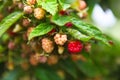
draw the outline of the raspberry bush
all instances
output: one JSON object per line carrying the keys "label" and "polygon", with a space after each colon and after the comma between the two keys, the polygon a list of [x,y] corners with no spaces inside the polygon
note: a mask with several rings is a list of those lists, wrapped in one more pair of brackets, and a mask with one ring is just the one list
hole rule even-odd
{"label": "raspberry bush", "polygon": [[[89,6],[87,6],[87,4],[85,0],[0,0],[0,55],[0,61],[5,67],[5,72],[3,70],[3,75],[0,75],[2,80],[69,80],[79,80],[80,77],[81,79],[82,80],[86,80],[84,76],[95,78],[100,75],[100,72],[90,58],[89,54],[91,51],[91,46],[94,44],[98,43],[102,43],[108,46],[110,46],[109,41],[105,35],[95,26],[86,22],[87,17],[88,13],[87,11]],[[9,74],[5,74],[6,71]]]}

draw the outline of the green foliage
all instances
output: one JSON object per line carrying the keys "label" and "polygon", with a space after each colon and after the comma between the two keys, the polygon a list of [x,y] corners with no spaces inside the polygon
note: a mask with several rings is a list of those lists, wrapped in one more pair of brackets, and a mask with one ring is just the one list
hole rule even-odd
{"label": "green foliage", "polygon": [[[6,71],[2,73],[0,73],[0,80],[28,80],[26,79],[22,79],[23,76],[28,75],[28,78],[32,80],[89,80],[95,80],[94,77],[100,76],[101,80],[108,80],[112,79],[107,76],[111,77],[111,74],[115,74],[112,72],[119,69],[118,64],[115,58],[119,56],[119,54],[120,50],[118,46],[111,49],[109,49],[105,46],[100,43],[95,42],[94,40],[103,42],[104,44],[109,45],[108,40],[96,26],[89,24],[85,22],[77,16],[77,10],[72,8],[71,9],[71,4],[78,0],[37,0],[37,4],[31,6],[34,10],[37,7],[41,7],[47,12],[42,20],[39,20],[35,19],[34,15],[32,14],[23,14],[23,12],[17,12],[15,11],[22,10],[15,6],[13,11],[10,15],[9,11],[7,11],[1,12],[4,8],[8,8],[8,6],[13,7],[12,5],[7,5],[9,2],[14,3],[10,0],[4,0],[0,5],[0,12],[3,14],[8,16],[3,19],[0,23],[0,68]],[[72,40],[73,38],[81,41],[83,42],[84,49],[79,53],[76,55],[83,55],[79,59],[75,61],[72,57],[72,55],[68,53],[67,46],[68,42]],[[24,15],[24,17],[30,20],[30,25],[26,27],[26,26],[22,27],[23,29],[19,32],[14,35],[14,33],[11,37],[11,34],[7,33],[3,35],[12,25],[17,23],[18,24],[23,25],[22,21],[16,22],[20,19],[22,20],[23,18],[21,18]],[[46,53],[45,52],[41,46],[41,41],[36,39],[38,39],[39,38],[34,39],[33,38],[37,37],[43,37],[41,38],[47,37],[51,38],[51,42],[52,40],[54,44],[54,50],[50,55]],[[68,36],[68,41],[62,46],[64,49],[64,53],[60,55],[61,54],[55,54],[58,53],[58,46],[61,47],[55,43],[54,37],[56,33],[64,34]],[[89,6],[90,4],[90,12],[91,12],[96,2],[99,2],[99,0],[86,0],[88,4]],[[87,53],[86,52],[86,46],[85,42],[88,42],[95,45],[92,45],[93,50],[91,52]],[[28,37],[28,39],[26,39],[26,35],[27,31],[31,26],[35,26],[33,30]],[[61,15],[58,11],[65,10],[69,12],[70,10],[70,14]],[[12,67],[13,68],[14,66],[14,70],[9,71],[5,68],[3,67],[1,68],[1,65],[5,65],[8,69]],[[66,27],[65,23],[67,23],[70,22],[74,25],[71,27]],[[53,55],[57,56],[57,59],[55,59],[49,60],[49,58],[48,57]],[[54,29],[57,30],[52,34],[47,35],[49,34],[47,33]],[[27,40],[31,41],[29,40],[33,39],[33,40],[30,45],[31,46],[27,45]],[[39,62],[41,61],[45,62],[44,61],[45,58],[47,58],[49,61],[47,62],[43,64]],[[49,63],[50,60],[51,61],[55,62],[54,61],[60,60],[55,64]],[[27,4],[26,0],[24,0],[24,4],[30,6],[32,5]],[[60,69],[63,73],[57,74]],[[92,46],[88,46],[89,49]],[[35,59],[31,60],[31,57]],[[10,48],[12,47],[15,48],[15,49]],[[42,55],[40,53],[43,51]],[[41,55],[36,55],[36,53]],[[11,61],[13,63],[8,63]],[[38,62],[40,64],[35,64]],[[115,76],[112,77],[115,78]],[[21,0],[20,1],[22,4]],[[105,54],[108,53],[110,54]],[[19,66],[20,68],[17,67]]]}
{"label": "green foliage", "polygon": [[61,16],[57,14],[52,17],[52,22],[58,25],[59,26],[64,26],[68,21],[69,23],[72,17],[68,16]]}
{"label": "green foliage", "polygon": [[52,18],[52,22],[60,26],[64,26],[67,22],[71,22],[74,26],[75,27],[81,32],[89,36],[90,38],[92,35],[93,39],[94,39],[98,40],[109,46],[108,40],[107,39],[98,28],[94,26],[84,22],[80,20],[79,19],[72,16],[61,16],[57,14],[58,15],[53,16]]}
{"label": "green foliage", "polygon": [[75,18],[74,17],[71,21],[80,31],[85,33],[86,34],[90,36],[93,36],[93,38],[99,40],[105,44],[109,46],[108,40],[97,27],[94,26],[81,21],[79,19]]}
{"label": "green foliage", "polygon": [[53,15],[56,14],[57,10],[58,12],[58,8],[57,5],[58,7],[57,0],[46,0],[44,1],[40,0],[36,1],[38,2],[38,5],[41,5],[43,9],[44,9],[48,12]]}
{"label": "green foliage", "polygon": [[23,16],[23,13],[21,12],[15,12],[9,15],[0,22],[0,38],[2,36],[5,31],[7,31],[7,29],[8,29],[19,19]]}
{"label": "green foliage", "polygon": [[84,34],[83,35],[80,31],[73,29],[68,28],[67,30],[69,34],[75,38],[76,39],[83,41],[89,41],[92,37],[93,36],[88,36]]}
{"label": "green foliage", "polygon": [[[66,10],[66,9],[70,8],[72,2],[74,2],[74,0],[72,1],[60,0],[56,1],[58,0],[47,0],[43,1],[41,0],[37,0],[38,5],[41,5],[43,9],[44,9],[51,14],[54,15],[58,12],[59,8],[62,10]],[[58,6],[59,5],[61,6]]]}
{"label": "green foliage", "polygon": [[52,30],[54,27],[54,26],[49,23],[42,23],[40,24],[34,29],[33,30],[30,34],[29,36],[29,40],[30,40],[35,37],[44,35],[45,34]]}
{"label": "green foliage", "polygon": [[66,9],[70,8],[71,5],[65,2],[67,0],[58,0],[60,5],[62,8],[62,10],[66,10]]}

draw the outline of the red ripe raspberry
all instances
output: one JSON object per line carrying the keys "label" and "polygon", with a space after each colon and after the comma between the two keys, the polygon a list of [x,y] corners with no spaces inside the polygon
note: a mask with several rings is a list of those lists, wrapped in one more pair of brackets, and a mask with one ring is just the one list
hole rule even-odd
{"label": "red ripe raspberry", "polygon": [[64,25],[67,27],[72,27],[74,25],[70,22],[69,22]]}
{"label": "red ripe raspberry", "polygon": [[66,11],[62,10],[58,13],[61,15],[66,15],[67,14]]}
{"label": "red ripe raspberry", "polygon": [[78,40],[76,41],[72,41],[68,43],[68,50],[69,52],[74,54],[75,53],[81,52],[83,48],[83,44],[79,41]]}
{"label": "red ripe raspberry", "polygon": [[17,34],[12,31],[8,31],[9,36],[13,37],[16,36],[16,35]]}
{"label": "red ripe raspberry", "polygon": [[52,34],[57,30],[53,29],[49,32],[47,33],[50,35]]}

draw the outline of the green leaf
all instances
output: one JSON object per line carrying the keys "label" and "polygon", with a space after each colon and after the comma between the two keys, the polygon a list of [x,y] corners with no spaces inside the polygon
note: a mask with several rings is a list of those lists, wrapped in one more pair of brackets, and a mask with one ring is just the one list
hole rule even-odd
{"label": "green leaf", "polygon": [[75,27],[81,32],[89,36],[94,37],[92,38],[100,41],[109,46],[110,46],[108,42],[108,40],[102,33],[98,28],[90,24],[84,22],[77,18],[70,16],[61,16],[57,14],[53,16],[51,21],[57,25],[59,26],[63,26],[68,22],[72,22],[74,26],[72,27]]}
{"label": "green leaf", "polygon": [[62,61],[61,62],[61,68],[69,74],[75,79],[77,78],[77,72],[75,64],[69,59],[68,58],[66,62],[66,60]]}
{"label": "green leaf", "polygon": [[77,30],[69,28],[67,30],[70,35],[76,39],[80,40],[85,42],[90,40],[92,37],[93,36],[88,36],[84,34],[83,34]]}
{"label": "green leaf", "polygon": [[71,18],[70,16],[61,16],[57,14],[53,16],[52,17],[51,21],[57,25],[59,26],[63,26],[68,22],[70,22]]}
{"label": "green leaf", "polygon": [[76,1],[78,0],[65,0],[66,3],[71,4],[75,2]]}
{"label": "green leaf", "polygon": [[43,0],[37,0],[37,5],[41,5],[42,1]]}
{"label": "green leaf", "polygon": [[13,12],[13,13],[9,15],[0,22],[0,38],[2,36],[5,31],[7,31],[7,29],[13,25],[18,19],[21,19],[19,18],[23,16],[23,13],[21,12]]}
{"label": "green leaf", "polygon": [[92,25],[88,24],[84,22],[79,19],[75,18],[72,18],[71,21],[75,26],[83,32],[88,33],[86,34],[92,35],[101,34],[101,31],[96,27]]}
{"label": "green leaf", "polygon": [[54,15],[57,13],[58,9],[58,7],[57,0],[47,0],[43,1],[41,0],[36,1],[38,2],[38,5],[41,5],[43,9],[44,9],[51,14]]}
{"label": "green leaf", "polygon": [[71,5],[65,2],[67,0],[58,0],[60,5],[61,5],[62,9],[65,10],[69,8],[70,8]]}
{"label": "green leaf", "polygon": [[91,36],[95,37],[93,38],[100,41],[109,46],[108,40],[102,33],[98,28],[90,24],[88,24],[84,22],[83,22],[76,18],[72,18],[71,21],[75,26],[76,27],[81,31],[90,36]]}
{"label": "green leaf", "polygon": [[33,30],[30,34],[28,39],[30,40],[35,37],[41,36],[48,33],[50,31],[54,28],[54,26],[48,23],[44,23],[40,24],[34,29]]}

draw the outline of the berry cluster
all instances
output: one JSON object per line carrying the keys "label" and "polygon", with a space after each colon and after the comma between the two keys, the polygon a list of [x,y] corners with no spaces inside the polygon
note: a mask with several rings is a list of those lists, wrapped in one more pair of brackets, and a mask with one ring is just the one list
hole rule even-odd
{"label": "berry cluster", "polygon": [[[85,49],[85,50],[89,52],[91,47],[90,42],[89,44],[85,44],[81,41],[76,39],[66,32],[64,29],[68,28],[72,28],[74,26],[72,22],[67,22],[63,27],[63,28],[51,22],[51,18],[53,17],[51,14],[47,13],[47,11],[40,6],[36,6],[37,2],[36,0],[25,0],[25,3],[22,2],[18,0],[13,0],[13,4],[15,5],[8,6],[8,12],[12,12],[16,9],[23,11],[24,15],[17,23],[17,24],[12,25],[15,26],[11,28],[7,31],[7,35],[12,39],[8,40],[8,38],[5,43],[6,44],[7,42],[7,49],[13,52],[20,50],[21,59],[26,60],[26,58],[30,59],[28,60],[29,62],[20,63],[22,67],[26,69],[29,64],[36,66],[39,63],[43,63],[47,62],[49,65],[56,64],[61,55],[63,55],[62,59],[63,58],[65,58],[67,54],[72,56],[73,58],[73,54],[80,54],[82,51],[84,47]],[[79,1],[79,5],[74,10],[74,8],[63,10],[59,10],[58,15],[63,16],[68,16],[75,11],[78,13],[79,18],[84,18],[88,15],[84,15],[87,14],[86,10],[87,6],[84,0],[76,0]],[[36,27],[38,25],[43,22],[48,22],[55,27],[49,32],[42,36],[36,37],[29,41],[28,38],[30,35],[30,34]],[[13,59],[12,61],[10,57],[10,61],[10,63],[8,58],[8,61],[9,69],[12,69],[11,65],[13,64]],[[2,20],[3,16],[4,15],[0,14],[0,20]],[[80,59],[78,57],[74,57],[73,61],[74,60]],[[45,0],[41,0],[43,1]],[[27,43],[28,41],[28,45]],[[9,56],[11,57],[13,56]]]}

